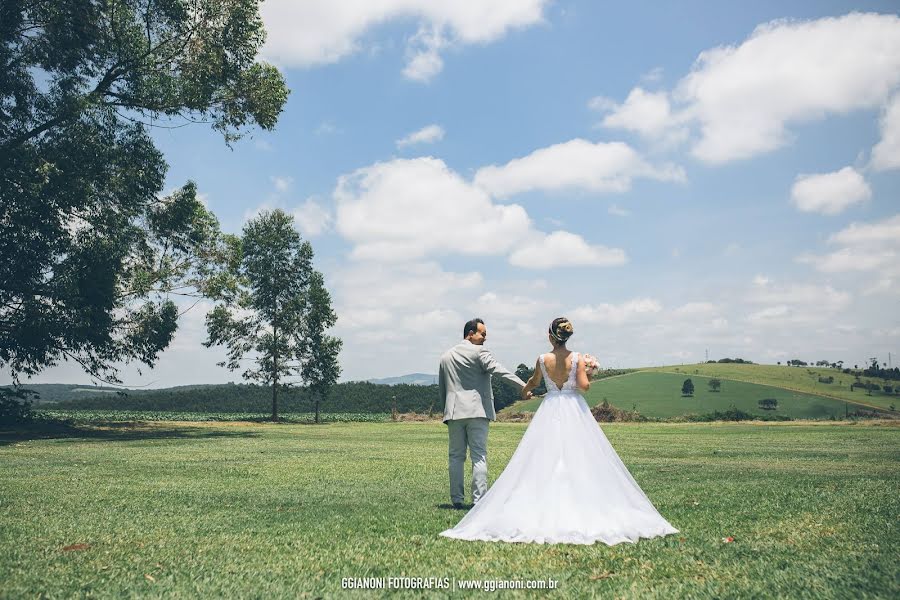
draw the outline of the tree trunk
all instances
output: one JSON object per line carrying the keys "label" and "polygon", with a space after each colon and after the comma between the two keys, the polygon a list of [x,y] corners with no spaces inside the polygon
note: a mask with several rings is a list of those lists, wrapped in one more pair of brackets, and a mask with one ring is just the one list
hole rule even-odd
{"label": "tree trunk", "polygon": [[273,372],[272,417],[272,422],[278,421],[277,391],[278,383],[278,365],[277,324],[273,319]]}
{"label": "tree trunk", "polygon": [[273,381],[272,392],[272,421],[277,421],[278,419],[277,391],[278,382],[277,384],[277,378]]}
{"label": "tree trunk", "polygon": [[316,393],[315,402],[315,422],[317,425],[320,421],[320,395]]}

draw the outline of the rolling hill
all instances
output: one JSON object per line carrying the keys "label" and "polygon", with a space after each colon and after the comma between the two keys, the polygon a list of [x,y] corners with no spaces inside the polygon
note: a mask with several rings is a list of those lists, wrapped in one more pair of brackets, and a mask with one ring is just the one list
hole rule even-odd
{"label": "rolling hill", "polygon": [[[869,396],[861,389],[851,392],[848,385],[854,378],[831,369],[808,369],[802,368],[739,364],[702,364],[696,365],[649,368],[625,375],[594,381],[585,399],[591,407],[606,399],[614,406],[628,410],[635,410],[649,417],[667,417],[723,411],[733,406],[748,413],[759,415],[780,415],[796,418],[818,419],[843,416],[859,409],[876,409],[890,411],[890,404],[900,404],[897,397],[877,392]],[[529,412],[538,409],[541,397],[507,406],[502,412]],[[690,376],[696,388],[693,397],[682,397],[681,390],[682,382]],[[777,399],[777,410],[764,410],[759,407],[759,399]],[[709,391],[708,382],[713,376],[723,381],[719,392]],[[818,383],[818,375],[835,377],[833,384]]]}

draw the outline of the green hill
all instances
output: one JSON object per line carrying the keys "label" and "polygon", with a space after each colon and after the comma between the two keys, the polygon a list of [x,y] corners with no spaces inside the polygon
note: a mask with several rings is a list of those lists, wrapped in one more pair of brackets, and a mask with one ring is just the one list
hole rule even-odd
{"label": "green hill", "polygon": [[[700,414],[726,410],[732,406],[749,413],[759,415],[781,415],[793,418],[818,419],[843,416],[847,410],[853,412],[859,409],[886,408],[897,399],[884,395],[880,398],[875,391],[871,397],[861,390],[849,392],[849,382],[855,379],[849,375],[844,375],[846,399],[829,396],[815,389],[816,384],[823,387],[830,385],[807,380],[809,376],[803,368],[729,364],[696,365],[645,369],[631,374],[594,381],[585,398],[589,406],[594,406],[606,399],[613,405],[626,410],[635,410],[649,417],[670,417],[688,414]],[[540,405],[541,397],[507,407],[503,412],[534,411]],[[680,392],[683,381],[690,376],[696,388],[693,397],[683,397]],[[759,409],[759,400],[767,398],[778,400],[777,410]],[[711,392],[707,382],[714,376],[722,381],[720,392]],[[835,375],[835,381],[827,390],[837,389],[840,372],[827,369],[818,370]],[[881,402],[870,402],[876,398]]]}
{"label": "green hill", "polygon": [[[851,402],[866,407],[886,409],[890,410],[890,405],[900,406],[900,397],[896,394],[886,394],[882,391],[873,391],[870,396],[861,386],[851,392],[850,385],[856,381],[856,377],[852,374],[825,367],[794,367],[771,365],[739,364],[730,363],[702,363],[698,364],[650,368],[645,371],[678,373],[689,376],[698,375],[718,378],[731,380],[772,386]],[[860,376],[860,382],[864,383],[868,381],[882,386],[886,385],[900,386],[900,382],[864,376]],[[830,384],[818,382],[820,378],[834,377],[834,382]]]}

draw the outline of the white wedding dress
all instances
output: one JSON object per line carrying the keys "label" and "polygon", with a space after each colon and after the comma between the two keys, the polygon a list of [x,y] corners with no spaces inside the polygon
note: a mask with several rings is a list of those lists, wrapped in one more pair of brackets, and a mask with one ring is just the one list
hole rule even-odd
{"label": "white wedding dress", "polygon": [[542,355],[539,361],[548,392],[538,409],[506,468],[490,489],[454,528],[441,532],[442,536],[465,540],[518,542],[588,544],[600,541],[610,545],[679,532],[661,516],[630,474],[598,425],[575,385],[575,376],[579,355],[572,352],[572,365],[567,380],[560,391],[548,376]]}

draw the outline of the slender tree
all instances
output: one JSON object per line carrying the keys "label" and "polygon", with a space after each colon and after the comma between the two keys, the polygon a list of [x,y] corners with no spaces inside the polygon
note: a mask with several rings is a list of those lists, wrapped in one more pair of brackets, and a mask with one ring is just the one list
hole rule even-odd
{"label": "slender tree", "polygon": [[208,336],[204,346],[226,345],[228,359],[218,364],[233,370],[241,369],[243,360],[251,359],[254,365],[243,372],[243,377],[271,387],[272,420],[278,420],[278,390],[297,384],[292,378],[301,377],[322,399],[340,372],[336,359],[342,342],[324,332],[336,322],[322,278],[312,267],[313,250],[309,242],[303,240],[293,226],[293,217],[280,210],[263,213],[245,225],[241,239],[230,238],[231,257],[228,262],[231,277],[218,293],[218,303],[206,318]]}
{"label": "slender tree", "polygon": [[330,295],[325,287],[321,273],[313,271],[310,281],[307,306],[304,321],[303,339],[305,343],[303,350],[301,377],[313,395],[315,402],[315,422],[320,423],[320,403],[326,400],[331,387],[336,383],[341,372],[338,357],[342,344],[341,340],[326,333],[327,329],[335,325],[337,317],[332,308]]}
{"label": "slender tree", "polygon": [[74,360],[95,378],[116,382],[115,362],[137,361],[151,366],[171,340],[177,324],[176,294],[203,294],[207,285],[218,287],[207,266],[220,252],[217,221],[198,199],[192,182],[162,198],[167,165],[147,131],[152,126],[178,126],[193,121],[207,121],[231,143],[254,125],[270,130],[274,125],[289,92],[276,68],[255,60],[265,36],[256,0],[4,0],[0,5],[0,367],[8,367],[15,381],[64,360]]}

